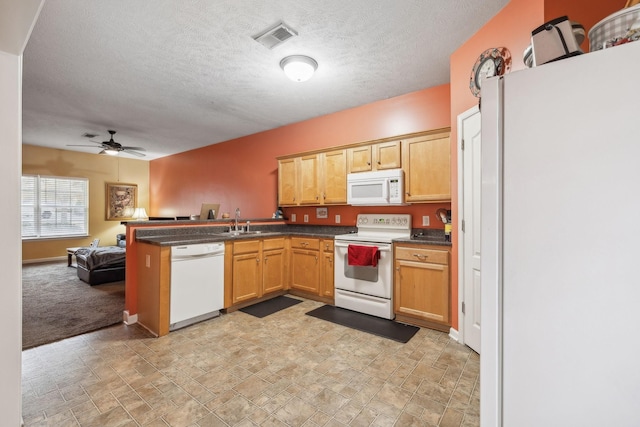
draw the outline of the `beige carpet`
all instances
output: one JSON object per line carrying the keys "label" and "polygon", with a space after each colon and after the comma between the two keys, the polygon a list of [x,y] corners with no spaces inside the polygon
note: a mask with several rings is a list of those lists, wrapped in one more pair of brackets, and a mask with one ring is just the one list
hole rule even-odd
{"label": "beige carpet", "polygon": [[91,286],[80,280],[77,276],[75,268],[68,267],[66,262],[26,265],[22,269],[23,287],[23,350],[95,330],[121,322],[124,308],[124,281]]}

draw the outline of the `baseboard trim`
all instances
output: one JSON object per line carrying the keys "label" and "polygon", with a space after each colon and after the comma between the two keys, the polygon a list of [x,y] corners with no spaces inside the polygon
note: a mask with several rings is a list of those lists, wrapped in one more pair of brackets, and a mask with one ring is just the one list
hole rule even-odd
{"label": "baseboard trim", "polygon": [[458,342],[459,342],[459,334],[457,330],[453,328],[451,328],[449,333],[449,337],[454,340]]}
{"label": "baseboard trim", "polygon": [[124,310],[123,313],[123,321],[126,325],[130,325],[135,324],[138,322],[138,316],[137,314],[131,315],[129,314],[128,310]]}

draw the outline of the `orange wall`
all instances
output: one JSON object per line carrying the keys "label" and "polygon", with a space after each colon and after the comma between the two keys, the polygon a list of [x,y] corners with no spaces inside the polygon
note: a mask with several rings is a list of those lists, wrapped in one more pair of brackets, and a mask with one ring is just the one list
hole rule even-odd
{"label": "orange wall", "polygon": [[[551,19],[566,15],[573,21],[580,23],[584,26],[587,33],[594,24],[624,6],[625,1],[591,0],[512,0],[493,18],[451,56],[450,61],[452,144],[451,150],[452,168],[452,224],[459,224],[457,197],[458,176],[457,141],[457,116],[478,104],[478,99],[473,96],[468,87],[471,70],[477,58],[485,49],[504,46],[511,52],[512,58],[511,72],[524,69],[523,54],[530,42],[531,31]],[[457,230],[455,226],[453,230],[452,265],[452,322],[455,329],[458,325],[458,259]],[[588,52],[588,42],[584,41],[583,48]]]}
{"label": "orange wall", "polygon": [[[150,214],[154,216],[171,215],[186,215],[198,213],[202,202],[219,203],[221,212],[233,212],[239,207],[243,218],[270,218],[277,208],[277,162],[276,157],[295,153],[445,127],[449,127],[449,85],[442,85],[297,123],[156,160],[150,162]],[[337,213],[352,218],[357,208],[341,207]]]}

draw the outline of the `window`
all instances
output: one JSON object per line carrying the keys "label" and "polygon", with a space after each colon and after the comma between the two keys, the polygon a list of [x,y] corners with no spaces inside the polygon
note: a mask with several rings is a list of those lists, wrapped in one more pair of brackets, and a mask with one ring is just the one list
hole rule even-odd
{"label": "window", "polygon": [[48,177],[36,175],[23,175],[21,187],[21,223],[23,239],[80,236],[88,236],[88,180],[84,178],[74,178]]}

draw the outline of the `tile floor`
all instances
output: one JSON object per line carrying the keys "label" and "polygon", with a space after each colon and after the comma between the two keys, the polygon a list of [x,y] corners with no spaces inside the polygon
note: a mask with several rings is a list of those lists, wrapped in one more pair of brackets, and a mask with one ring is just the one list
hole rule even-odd
{"label": "tile floor", "polygon": [[479,426],[479,355],[449,338],[446,334],[423,328],[405,345],[303,315],[322,303],[306,301],[261,319],[238,311],[174,332],[163,338],[152,338],[142,327],[120,325],[28,350],[23,352],[23,415],[26,426],[194,426]]}

